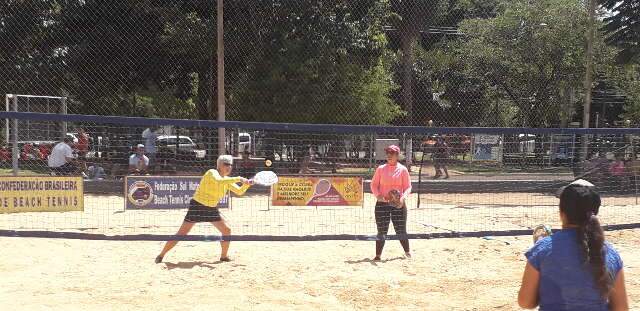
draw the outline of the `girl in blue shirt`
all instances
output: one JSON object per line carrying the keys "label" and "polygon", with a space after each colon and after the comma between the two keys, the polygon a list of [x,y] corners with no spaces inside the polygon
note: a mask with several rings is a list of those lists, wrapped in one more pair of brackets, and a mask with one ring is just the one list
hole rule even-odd
{"label": "girl in blue shirt", "polygon": [[560,216],[562,223],[562,230],[540,240],[525,254],[528,260],[517,300],[521,308],[532,309],[540,305],[539,310],[580,311],[628,310],[628,306],[622,261],[618,253],[611,244],[605,242],[604,235],[597,216],[601,202],[600,197],[591,187],[573,184],[566,187],[560,195]]}

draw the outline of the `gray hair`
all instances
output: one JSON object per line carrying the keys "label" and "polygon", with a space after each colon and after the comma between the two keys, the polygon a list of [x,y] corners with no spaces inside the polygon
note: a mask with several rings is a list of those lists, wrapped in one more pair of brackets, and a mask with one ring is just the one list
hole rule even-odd
{"label": "gray hair", "polygon": [[217,163],[218,165],[223,164],[233,164],[233,157],[230,155],[220,155],[217,160]]}

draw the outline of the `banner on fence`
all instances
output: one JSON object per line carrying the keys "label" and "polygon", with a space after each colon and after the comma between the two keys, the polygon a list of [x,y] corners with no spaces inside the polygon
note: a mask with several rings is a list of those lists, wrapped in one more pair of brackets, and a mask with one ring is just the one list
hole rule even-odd
{"label": "banner on fence", "polygon": [[54,212],[83,211],[84,207],[83,196],[83,181],[81,177],[63,176],[2,176],[0,179],[0,213],[43,212]]}
{"label": "banner on fence", "polygon": [[279,182],[272,187],[272,193],[271,197],[273,206],[361,206],[363,203],[363,181],[361,177],[292,177],[284,176],[279,178]]}
{"label": "banner on fence", "polygon": [[[125,179],[125,209],[166,209],[187,208],[199,184],[201,176],[127,176]],[[227,195],[218,203],[218,208],[229,208],[229,196]]]}
{"label": "banner on fence", "polygon": [[503,152],[502,147],[502,135],[497,135],[475,134],[473,142],[473,155],[472,159],[476,161],[495,161],[499,162],[502,161],[502,156]]}

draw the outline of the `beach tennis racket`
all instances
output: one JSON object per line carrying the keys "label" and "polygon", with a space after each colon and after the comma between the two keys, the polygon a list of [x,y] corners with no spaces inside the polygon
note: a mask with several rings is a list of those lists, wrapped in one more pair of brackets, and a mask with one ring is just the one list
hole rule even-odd
{"label": "beach tennis racket", "polygon": [[256,174],[251,180],[254,184],[265,186],[270,186],[275,184],[278,182],[278,178],[276,174],[274,172],[270,171],[261,171]]}
{"label": "beach tennis racket", "polygon": [[389,191],[388,196],[389,204],[397,208],[402,208],[401,201],[401,195],[400,191],[399,191],[395,189]]}

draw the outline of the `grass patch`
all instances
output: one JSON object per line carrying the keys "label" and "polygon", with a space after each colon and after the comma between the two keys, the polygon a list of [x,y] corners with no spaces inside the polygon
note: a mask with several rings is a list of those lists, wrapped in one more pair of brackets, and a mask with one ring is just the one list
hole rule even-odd
{"label": "grass patch", "polygon": [[[44,173],[45,172],[25,169],[20,169],[18,175],[20,176],[24,176],[43,175],[48,175]],[[0,168],[0,176],[9,176],[13,175],[13,170],[10,168]]]}

